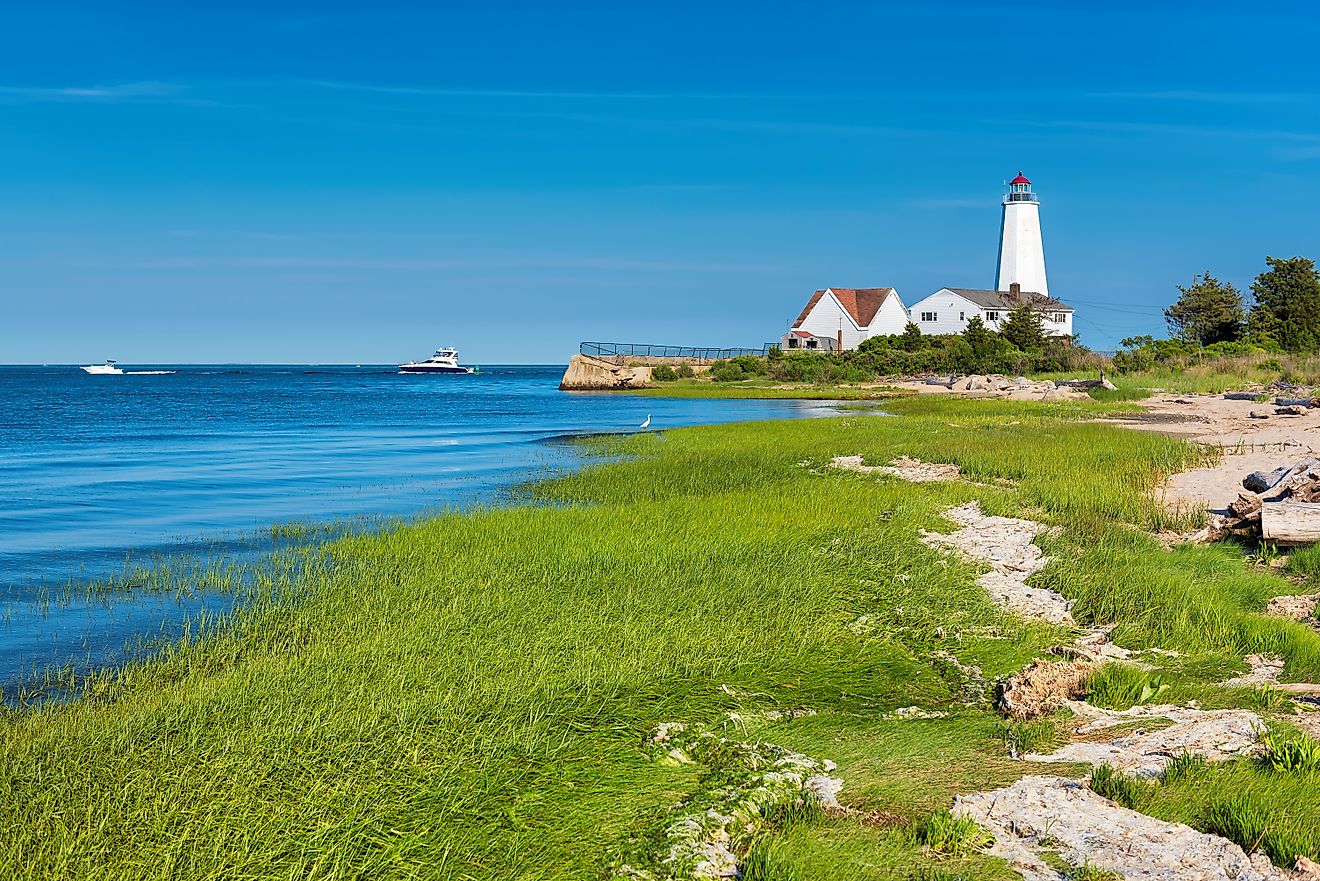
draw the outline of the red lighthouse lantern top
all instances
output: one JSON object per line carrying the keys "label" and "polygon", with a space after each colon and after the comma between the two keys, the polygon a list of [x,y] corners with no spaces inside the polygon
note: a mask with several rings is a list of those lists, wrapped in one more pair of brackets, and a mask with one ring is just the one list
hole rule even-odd
{"label": "red lighthouse lantern top", "polygon": [[1019,171],[1018,176],[1009,182],[1008,193],[1005,197],[1005,204],[1016,202],[1036,202],[1037,198],[1031,189],[1031,182]]}

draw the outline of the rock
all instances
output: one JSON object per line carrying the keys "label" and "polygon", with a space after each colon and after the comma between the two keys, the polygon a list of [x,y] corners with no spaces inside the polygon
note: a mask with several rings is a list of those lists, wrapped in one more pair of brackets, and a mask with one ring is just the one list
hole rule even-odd
{"label": "rock", "polygon": [[1249,414],[1249,418],[1261,420],[1269,419],[1271,414],[1265,411],[1259,410],[1252,410]]}
{"label": "rock", "polygon": [[1153,731],[1137,730],[1108,742],[1074,741],[1047,755],[1027,755],[1027,760],[1047,763],[1068,762],[1084,762],[1095,766],[1107,764],[1126,773],[1147,778],[1157,777],[1174,756],[1189,752],[1201,755],[1208,761],[1215,762],[1255,753],[1259,748],[1257,732],[1264,727],[1258,714],[1244,710],[1201,710],[1173,706],[1135,707],[1127,711],[1104,711],[1073,701],[1067,705],[1080,715],[1092,714],[1092,720],[1078,729],[1079,734],[1100,730],[1144,718],[1174,720],[1172,726]]}
{"label": "rock", "polygon": [[613,390],[645,387],[651,384],[651,366],[632,367],[616,364],[601,358],[579,354],[572,357],[560,384],[560,390]]}
{"label": "rock", "polygon": [[641,865],[617,864],[612,868],[611,877],[650,881],[688,879],[696,881],[739,876],[739,853],[744,854],[759,833],[764,817],[813,797],[825,809],[838,809],[842,781],[830,774],[837,767],[829,760],[821,760],[772,744],[728,739],[703,726],[669,722],[659,725],[646,744],[656,760],[665,764],[699,763],[711,769],[710,785],[695,798],[679,804]]}
{"label": "rock", "polygon": [[1297,874],[1298,881],[1320,881],[1320,865],[1303,855],[1299,855],[1294,866],[1294,870]]}
{"label": "rock", "polygon": [[923,532],[922,541],[931,546],[952,549],[968,559],[993,566],[992,571],[978,577],[977,581],[997,603],[1027,618],[1058,624],[1071,623],[1072,602],[1052,591],[1026,586],[1027,579],[1050,562],[1033,540],[1042,527],[1034,522],[1013,518],[988,516],[982,513],[977,501],[946,510],[943,515],[963,528],[951,534]]}
{"label": "rock", "polygon": [[1276,407],[1274,412],[1278,415],[1287,415],[1298,416],[1305,415],[1307,411],[1307,407],[1299,405],[1286,405]]}
{"label": "rock", "polygon": [[1021,671],[1010,677],[1003,686],[998,703],[1001,711],[1012,719],[1027,720],[1052,713],[1068,701],[1083,696],[1087,679],[1095,665],[1085,660],[1054,662],[1038,659]]}
{"label": "rock", "polygon": [[927,482],[957,480],[962,476],[959,466],[947,463],[927,463],[905,456],[898,457],[885,466],[865,466],[862,455],[836,456],[830,461],[830,467],[862,473],[882,473],[912,482]]}
{"label": "rock", "polygon": [[1222,685],[1230,687],[1247,687],[1276,684],[1285,665],[1285,661],[1277,656],[1261,654],[1248,654],[1244,659],[1250,668],[1248,673],[1223,681]]}
{"label": "rock", "polygon": [[1315,614],[1317,605],[1320,601],[1320,594],[1281,596],[1273,598],[1269,601],[1264,614],[1302,621],[1313,618]]}
{"label": "rock", "polygon": [[1092,792],[1083,783],[1054,776],[1028,776],[1003,789],[957,797],[952,812],[973,820],[993,833],[996,842],[989,854],[1005,859],[1027,881],[1058,881],[1063,876],[1042,858],[1041,851],[1052,851],[1073,867],[1088,864],[1126,879],[1157,881],[1282,881],[1288,876],[1264,859],[1249,857],[1238,845],[1221,837],[1197,831],[1188,826],[1159,820],[1120,806]]}
{"label": "rock", "polygon": [[990,685],[979,666],[972,664],[964,664],[955,656],[945,650],[938,650],[930,654],[931,664],[936,673],[950,685],[962,702],[970,706],[979,706],[988,702],[987,694]]}

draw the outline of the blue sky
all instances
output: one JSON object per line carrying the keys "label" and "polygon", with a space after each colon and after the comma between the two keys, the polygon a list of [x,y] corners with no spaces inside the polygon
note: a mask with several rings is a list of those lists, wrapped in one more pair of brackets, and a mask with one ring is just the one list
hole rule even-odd
{"label": "blue sky", "polygon": [[0,363],[70,362],[115,357],[125,362],[386,362],[457,344],[467,361],[563,363],[581,339],[740,346],[775,339],[817,286],[896,286],[909,304],[941,286],[987,287],[993,284],[1002,182],[1023,168],[1040,195],[1051,292],[1075,305],[1082,342],[1108,350],[1124,335],[1159,332],[1175,286],[1207,268],[1245,288],[1269,256],[1320,255],[1320,13],[1303,3],[600,3],[7,3],[0,61]]}

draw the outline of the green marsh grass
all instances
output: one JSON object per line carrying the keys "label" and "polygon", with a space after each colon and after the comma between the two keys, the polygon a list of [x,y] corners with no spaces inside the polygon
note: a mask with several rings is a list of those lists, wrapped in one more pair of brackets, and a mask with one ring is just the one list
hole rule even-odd
{"label": "green marsh grass", "polygon": [[[980,570],[921,545],[921,529],[951,529],[941,511],[976,498],[989,513],[1031,517],[1063,529],[1047,542],[1057,561],[1036,578],[1076,600],[1081,621],[1115,624],[1118,641],[1199,651],[1213,658],[1276,650],[1300,676],[1320,662],[1320,635],[1255,614],[1288,583],[1214,547],[1168,553],[1140,532],[1167,522],[1148,492],[1162,477],[1199,461],[1200,451],[1176,440],[1083,421],[1119,406],[1090,401],[1058,406],[904,398],[884,405],[895,414],[718,426],[612,440],[592,449],[621,458],[537,485],[534,505],[443,516],[294,552],[297,564],[254,575],[255,596],[234,613],[207,620],[151,658],[100,674],[81,700],[7,710],[0,732],[0,805],[10,820],[0,850],[4,878],[594,878],[699,784],[703,769],[658,765],[640,746],[659,721],[713,723],[737,712],[747,735],[838,762],[851,814],[777,822],[753,848],[765,877],[1015,877],[1001,863],[973,852],[938,862],[915,847],[908,829],[959,793],[1004,785],[1029,770],[1007,756],[999,722],[989,710],[962,707],[931,657],[944,650],[995,678],[1017,669],[1069,636],[1061,628],[1025,623],[996,609],[973,580]],[[853,454],[877,465],[901,454],[960,465],[972,482],[918,485],[824,468],[832,456]],[[950,713],[946,718],[898,722],[884,713],[913,704]],[[1301,780],[1253,766],[1234,770],[1259,790],[1264,779]],[[817,715],[770,722],[766,711],[801,707]]]}

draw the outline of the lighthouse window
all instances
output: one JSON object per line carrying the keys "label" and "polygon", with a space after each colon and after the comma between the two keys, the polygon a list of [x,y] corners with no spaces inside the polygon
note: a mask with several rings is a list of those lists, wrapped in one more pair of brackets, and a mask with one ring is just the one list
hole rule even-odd
{"label": "lighthouse window", "polygon": [[937,321],[937,313],[933,312],[922,312],[921,315],[921,320],[924,322],[933,322]]}

